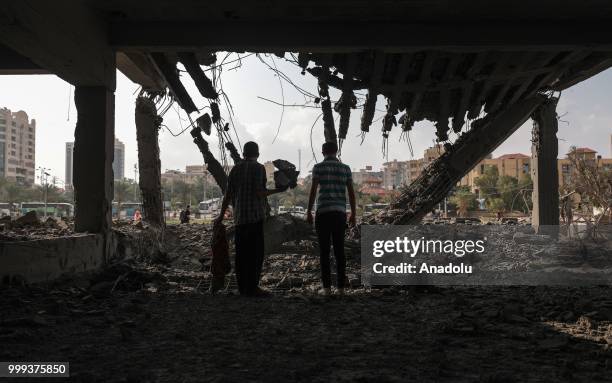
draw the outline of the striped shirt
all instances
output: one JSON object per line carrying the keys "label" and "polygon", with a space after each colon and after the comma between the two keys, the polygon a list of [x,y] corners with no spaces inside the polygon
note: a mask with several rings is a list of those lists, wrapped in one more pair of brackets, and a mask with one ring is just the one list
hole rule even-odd
{"label": "striped shirt", "polygon": [[252,160],[243,160],[233,167],[228,177],[227,192],[230,197],[231,204],[233,208],[234,223],[238,225],[258,222],[264,220],[266,216],[267,204],[267,198],[258,196],[256,192],[266,190],[266,173],[264,165]]}
{"label": "striped shirt", "polygon": [[349,166],[342,163],[335,157],[327,157],[321,162],[316,164],[313,168],[312,175],[313,181],[318,179],[319,185],[319,189],[317,199],[316,213],[334,212],[334,211],[346,213],[346,188],[348,183],[352,181],[352,174]]}

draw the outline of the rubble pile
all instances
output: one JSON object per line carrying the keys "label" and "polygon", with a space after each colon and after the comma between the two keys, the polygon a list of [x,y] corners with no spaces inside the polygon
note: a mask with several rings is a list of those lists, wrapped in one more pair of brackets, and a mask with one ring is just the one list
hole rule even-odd
{"label": "rubble pile", "polygon": [[[340,373],[345,381],[376,380],[367,370],[394,364],[405,369],[404,373],[431,381],[463,381],[455,377],[472,374],[475,381],[492,382],[520,381],[531,382],[551,381],[550,377],[564,377],[558,381],[606,381],[612,367],[612,296],[608,286],[554,288],[518,286],[504,287],[385,287],[368,290],[361,286],[359,256],[351,247],[347,253],[348,288],[345,296],[320,297],[316,292],[320,286],[320,272],[316,242],[310,239],[287,242],[265,257],[261,285],[275,294],[271,299],[238,298],[232,274],[220,296],[210,294],[210,226],[196,224],[168,225],[160,242],[158,232],[145,224],[115,222],[114,229],[125,254],[97,272],[68,275],[45,285],[3,286],[0,296],[0,341],[0,358],[51,358],[70,361],[79,368],[70,373],[75,381],[129,381],[150,381],[189,380],[175,368],[187,358],[195,362],[188,374],[235,381],[243,380],[242,367],[263,380],[275,380],[267,371],[303,368],[299,374],[307,381],[322,370],[329,374]],[[503,251],[487,262],[511,269],[523,267],[548,259],[547,254],[530,252],[549,240],[523,225],[481,225],[491,230],[491,240],[503,245]],[[166,257],[153,258],[141,248],[151,236],[158,241],[147,243]],[[231,359],[238,368],[222,369],[217,361]],[[469,370],[474,355],[480,355],[478,371]],[[453,225],[460,233],[474,228],[466,225]],[[330,337],[329,320],[339,324]],[[589,249],[587,258],[604,256]],[[353,361],[368,358],[367,368]],[[404,363],[408,357],[415,357],[418,363]],[[332,263],[332,282],[336,266]]]}
{"label": "rubble pile", "polygon": [[[318,250],[312,241],[297,241],[291,244],[284,245],[277,253],[269,255],[265,258],[261,281],[261,285],[268,290],[279,293],[300,294],[314,294],[321,288]],[[353,293],[365,291],[361,285],[359,256],[354,257],[347,251],[347,285],[355,289]],[[335,284],[336,278],[334,257],[331,258],[332,283]]]}
{"label": "rubble pile", "polygon": [[[328,298],[304,294],[289,295],[282,298],[259,299],[186,293],[171,279],[116,266],[96,280],[74,279],[71,283],[3,289],[0,295],[0,357],[5,360],[48,357],[60,360],[70,360],[75,367],[70,379],[81,382],[110,381],[189,381],[188,376],[204,376],[215,381],[240,381],[245,377],[242,370],[265,381],[273,381],[278,372],[299,369],[303,381],[318,381],[315,376],[342,376],[345,381],[372,381],[380,378],[381,371],[390,364],[402,366],[402,374],[419,377],[424,381],[540,382],[549,381],[608,382],[612,365],[612,300],[608,287],[580,288],[517,287],[505,288],[468,288],[458,287],[423,290],[389,288],[364,294]],[[193,362],[188,369],[178,368],[186,359]],[[178,295],[157,286],[173,286]],[[479,362],[478,370],[471,369],[476,354]],[[232,359],[232,369],[218,361]],[[380,369],[376,376],[370,375],[372,366]],[[387,381],[402,381],[389,373]],[[367,357],[368,364],[354,363]],[[410,357],[416,358],[414,363],[404,363]],[[471,373],[468,380],[456,378]]]}
{"label": "rubble pile", "polygon": [[26,214],[16,219],[12,219],[8,216],[3,217],[0,221],[0,241],[22,241],[46,239],[50,239],[74,234],[74,227],[73,222],[51,217],[44,219],[39,218],[35,211],[31,211]]}

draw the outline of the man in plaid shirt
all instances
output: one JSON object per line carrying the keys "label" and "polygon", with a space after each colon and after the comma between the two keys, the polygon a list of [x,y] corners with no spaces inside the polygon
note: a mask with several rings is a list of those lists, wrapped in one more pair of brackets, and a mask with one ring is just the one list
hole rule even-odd
{"label": "man in plaid shirt", "polygon": [[234,166],[228,177],[228,182],[219,217],[215,221],[215,225],[221,223],[228,205],[232,204],[235,227],[235,244],[236,248],[235,269],[240,294],[252,296],[264,295],[267,293],[258,287],[263,262],[264,250],[264,242],[263,223],[266,217],[267,209],[267,196],[287,190],[285,189],[266,190],[266,173],[264,165],[257,162],[259,155],[258,145],[254,142],[248,142],[244,145],[243,152],[244,160]]}

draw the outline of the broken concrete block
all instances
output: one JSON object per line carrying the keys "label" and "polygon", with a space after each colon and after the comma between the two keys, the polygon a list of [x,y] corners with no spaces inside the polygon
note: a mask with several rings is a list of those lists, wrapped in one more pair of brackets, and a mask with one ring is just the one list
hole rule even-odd
{"label": "broken concrete block", "polygon": [[272,162],[278,170],[274,172],[275,187],[280,189],[288,187],[294,189],[297,185],[297,178],[300,172],[296,170],[295,165],[287,161],[280,159],[278,159]]}
{"label": "broken concrete block", "polygon": [[514,242],[520,244],[545,244],[550,243],[551,237],[547,235],[528,234],[520,232],[516,232],[513,236]]}
{"label": "broken concrete block", "polygon": [[53,217],[48,217],[43,223],[44,226],[49,227],[54,227],[55,225],[55,221]]}
{"label": "broken concrete block", "polygon": [[36,212],[37,211],[29,211],[24,215],[15,220],[14,224],[17,226],[23,226],[38,225],[41,223]]}

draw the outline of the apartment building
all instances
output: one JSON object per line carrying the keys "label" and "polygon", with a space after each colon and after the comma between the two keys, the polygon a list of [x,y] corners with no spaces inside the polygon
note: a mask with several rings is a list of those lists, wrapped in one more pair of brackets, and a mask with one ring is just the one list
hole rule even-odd
{"label": "apartment building", "polygon": [[366,167],[357,171],[352,172],[353,183],[359,185],[364,184],[366,180],[379,179],[382,184],[383,176],[383,171],[373,171],[373,167],[371,165],[367,165]]}
{"label": "apartment building", "polygon": [[561,159],[558,159],[558,170],[559,186],[563,186],[569,184],[576,173],[576,170],[572,164],[571,157],[576,156],[583,160],[588,164],[592,166],[607,168],[607,169],[612,170],[612,158],[604,158],[594,150],[586,147],[580,147],[575,149],[575,151],[567,153],[565,158]]}
{"label": "apartment building", "polygon": [[30,120],[26,112],[22,111],[14,112],[6,108],[0,108],[0,176],[8,180],[24,184],[33,184],[35,180],[35,150],[36,122],[34,119]]}
{"label": "apartment building", "polygon": [[116,180],[123,180],[125,177],[125,147],[124,143],[119,140],[120,139],[115,138],[114,145],[114,152],[113,165],[112,163],[114,178]]}
{"label": "apartment building", "polygon": [[504,154],[497,158],[491,158],[490,155],[472,169],[460,180],[459,185],[464,186],[468,186],[474,192],[477,188],[475,182],[485,171],[488,166],[495,166],[498,170],[499,176],[510,176],[520,180],[523,177],[530,177],[530,168],[531,157],[521,153]]}
{"label": "apartment building", "polygon": [[[114,180],[123,180],[125,177],[125,146],[123,142],[116,138],[115,137],[114,146],[114,156],[112,165]],[[65,142],[65,184],[68,189],[73,187],[73,174],[74,158],[73,154],[74,150],[74,142]]]}
{"label": "apartment building", "polygon": [[73,164],[74,142],[66,142],[65,145],[65,185],[67,189],[71,189],[73,186]]}
{"label": "apartment building", "polygon": [[[475,180],[484,173],[487,166],[496,166],[500,176],[510,176],[520,180],[523,177],[531,177],[531,157],[522,153],[504,154],[497,158],[489,158],[482,161],[462,178],[459,184],[463,186],[468,186],[472,191],[476,191]],[[612,158],[603,158],[593,149],[582,147],[584,148],[576,148],[575,152],[567,153],[565,158],[558,159],[558,175],[560,187],[569,183],[575,174],[575,169],[573,168],[570,156],[575,155],[579,156],[591,165],[605,168],[612,169]]]}

